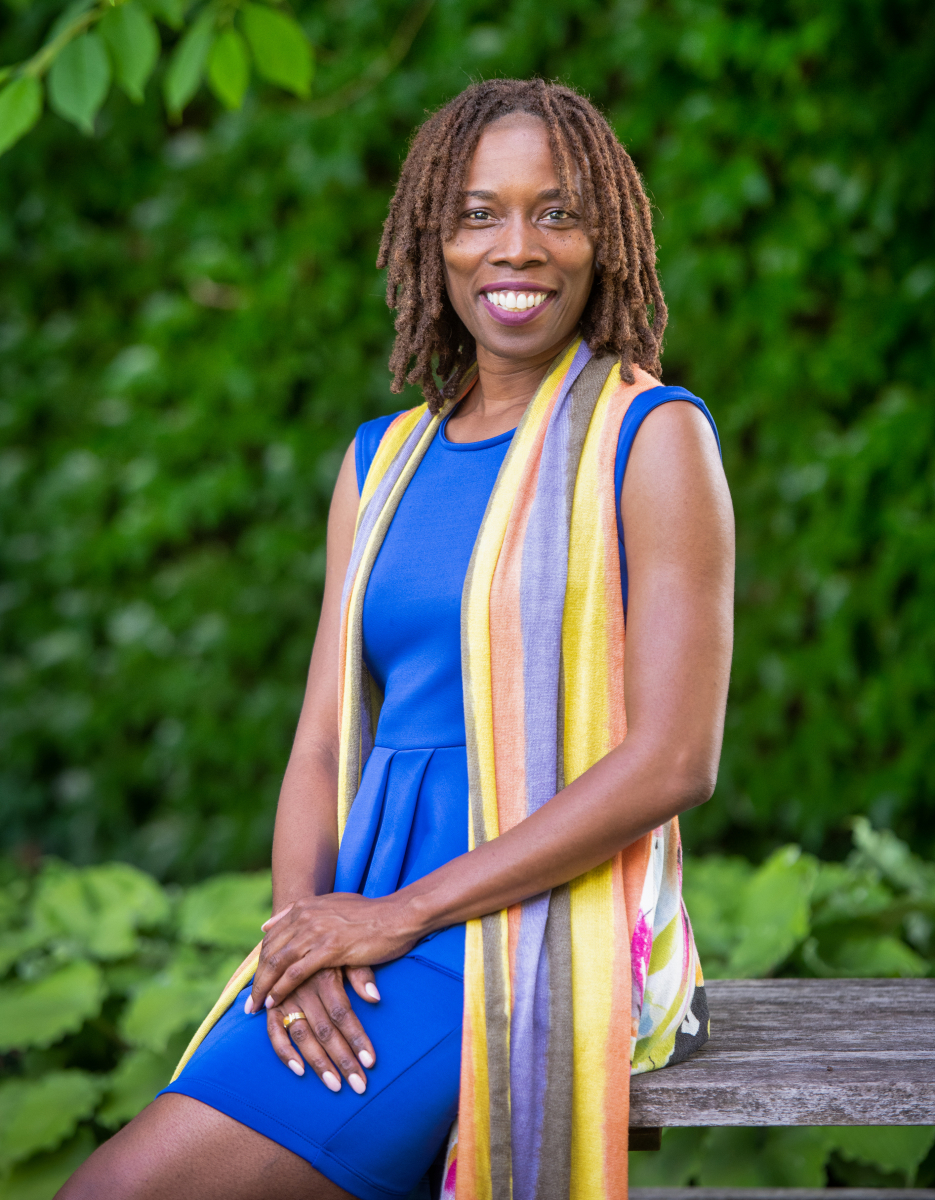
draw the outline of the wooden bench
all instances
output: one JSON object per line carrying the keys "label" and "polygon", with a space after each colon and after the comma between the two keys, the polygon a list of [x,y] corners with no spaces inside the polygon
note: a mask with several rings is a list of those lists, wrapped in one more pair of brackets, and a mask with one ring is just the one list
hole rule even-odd
{"label": "wooden bench", "polygon": [[[780,979],[776,980],[710,981],[706,985],[711,1021],[711,1039],[686,1062],[631,1079],[630,1149],[659,1150],[663,1127],[758,1126],[935,1125],[935,980],[848,980]],[[935,1189],[770,1189],[662,1187],[630,1189],[631,1200],[829,1200],[935,1200]],[[408,1200],[429,1200],[432,1194],[427,1177]]]}
{"label": "wooden bench", "polygon": [[[631,1149],[658,1149],[663,1126],[935,1125],[935,980],[869,979],[773,979],[707,982],[712,1037],[703,1048],[683,1063],[631,1079]],[[690,1189],[695,1200],[704,1200],[705,1189]],[[672,1197],[683,1189],[662,1189]]]}

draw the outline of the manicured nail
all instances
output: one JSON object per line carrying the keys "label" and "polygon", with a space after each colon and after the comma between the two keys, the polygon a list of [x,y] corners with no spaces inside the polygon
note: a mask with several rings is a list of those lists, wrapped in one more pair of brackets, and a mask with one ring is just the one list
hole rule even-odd
{"label": "manicured nail", "polygon": [[374,1058],[368,1051],[364,1050],[358,1054],[359,1061],[368,1069],[372,1067],[374,1063]]}
{"label": "manicured nail", "polygon": [[276,913],[261,925],[261,930],[264,932],[275,923],[290,911],[293,906],[292,903],[285,908]]}
{"label": "manicured nail", "polygon": [[379,1001],[381,997],[379,992],[375,984],[369,981],[365,986],[365,992],[373,999]]}
{"label": "manicured nail", "polygon": [[321,1076],[322,1080],[329,1089],[333,1092],[337,1092],[340,1090],[341,1086],[339,1079],[330,1071],[326,1071]]}
{"label": "manicured nail", "polygon": [[244,1013],[248,1015],[252,1014],[254,1011],[254,1006],[251,994],[247,999],[244,1006]]}
{"label": "manicured nail", "polygon": [[348,1076],[348,1081],[353,1090],[359,1095],[363,1094],[366,1089],[366,1084],[360,1076],[355,1073]]}
{"label": "manicured nail", "polygon": [[294,1074],[300,1077],[304,1075],[304,1067],[296,1060],[289,1060],[287,1064],[290,1070],[292,1070]]}
{"label": "manicured nail", "polygon": [[272,996],[268,995],[265,1001],[265,1005],[266,1009],[271,1009],[274,1005],[274,1001]]}

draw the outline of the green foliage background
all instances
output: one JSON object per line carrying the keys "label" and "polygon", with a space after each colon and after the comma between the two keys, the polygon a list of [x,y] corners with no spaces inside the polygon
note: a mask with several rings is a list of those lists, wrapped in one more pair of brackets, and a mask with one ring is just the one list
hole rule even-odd
{"label": "green foliage background", "polygon": [[[300,700],[322,583],[324,515],[340,455],[361,420],[410,402],[389,396],[385,364],[392,328],[373,261],[382,218],[412,126],[474,76],[540,73],[573,82],[601,104],[632,151],[657,204],[661,271],[672,313],[665,374],[706,398],[719,423],[738,516],[737,652],[721,778],[715,800],[685,820],[689,847],[763,854],[790,837],[834,857],[847,847],[846,815],[862,812],[930,851],[935,677],[932,360],[935,266],[931,237],[935,124],[928,76],[935,49],[935,11],[922,0],[647,2],[437,0],[403,65],[360,101],[325,117],[277,92],[251,91],[242,111],[226,113],[204,93],[190,106],[184,128],[166,131],[155,92],[140,109],[114,92],[88,140],[51,114],[0,162],[0,390],[2,394],[3,842],[9,849],[33,845],[83,863],[119,855],[166,879],[266,864],[276,794]],[[359,79],[407,15],[398,3],[343,2],[297,10],[319,58],[316,97]],[[9,61],[52,15],[50,0],[6,12],[0,47]]]}
{"label": "green foliage background", "polygon": [[[629,0],[436,0],[401,64],[387,75],[388,54],[421,13],[396,0],[297,1],[292,10],[315,49],[317,71],[308,103],[253,82],[241,110],[226,112],[202,89],[177,127],[164,125],[161,62],[140,107],[113,91],[89,139],[49,114],[0,163],[0,849],[20,864],[2,890],[0,949],[0,1196],[38,1199],[155,1091],[199,1015],[268,913],[265,875],[209,875],[267,869],[275,801],[299,706],[322,588],[324,517],[340,458],[359,422],[417,401],[388,395],[386,361],[393,330],[373,263],[382,219],[410,133],[422,116],[475,78],[539,73],[580,87],[605,109],[642,171],[656,205],[661,274],[672,313],[664,377],[703,395],[718,420],[738,521],[737,645],[721,775],[714,800],[684,818],[688,897],[708,974],[931,975],[935,704],[935,456],[933,180],[935,9],[918,0]],[[736,1184],[935,1181],[930,1131],[669,1131],[661,1156],[634,1155],[634,1182]],[[58,0],[6,0],[0,11],[0,63],[32,55],[62,7]]]}

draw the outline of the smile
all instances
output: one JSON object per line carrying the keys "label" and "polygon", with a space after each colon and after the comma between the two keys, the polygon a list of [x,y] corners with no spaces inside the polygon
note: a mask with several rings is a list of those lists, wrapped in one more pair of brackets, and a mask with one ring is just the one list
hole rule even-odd
{"label": "smile", "polygon": [[553,297],[555,293],[533,289],[520,290],[500,288],[481,291],[480,296],[487,310],[499,323],[512,325],[525,323],[537,316]]}

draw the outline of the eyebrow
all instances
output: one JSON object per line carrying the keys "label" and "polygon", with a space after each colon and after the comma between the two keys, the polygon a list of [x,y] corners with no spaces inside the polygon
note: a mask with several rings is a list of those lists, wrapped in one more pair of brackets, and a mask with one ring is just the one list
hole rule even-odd
{"label": "eyebrow", "polygon": [[[497,193],[491,191],[481,190],[467,190],[462,193],[465,197],[475,198],[483,200],[495,200],[497,197]],[[552,188],[540,192],[537,197],[538,200],[548,200],[561,198],[561,192],[559,188]]]}

